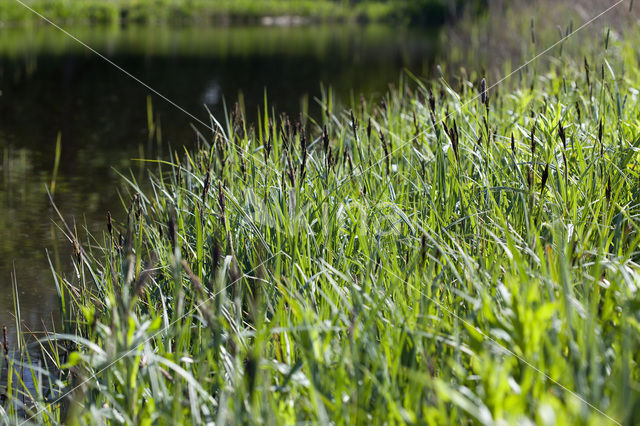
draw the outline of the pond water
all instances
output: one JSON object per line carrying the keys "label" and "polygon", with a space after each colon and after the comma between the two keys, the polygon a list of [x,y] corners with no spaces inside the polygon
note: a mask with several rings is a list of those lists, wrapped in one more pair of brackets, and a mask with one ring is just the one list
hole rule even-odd
{"label": "pond water", "polygon": [[[124,217],[118,195],[123,185],[118,173],[131,173],[144,180],[141,164],[133,158],[155,158],[183,145],[191,146],[196,138],[190,124],[196,121],[155,96],[151,97],[155,117],[160,121],[162,144],[148,142],[147,97],[152,93],[56,29],[44,26],[29,29],[0,28],[0,325],[14,325],[12,287],[15,279],[22,317],[26,324],[38,330],[58,317],[57,298],[49,262],[62,272],[70,274],[72,246],[66,241],[47,196],[45,185],[51,186],[57,135],[61,134],[61,159],[53,197],[58,208],[82,236],[85,228],[99,237],[105,227],[105,214],[109,209],[116,219]],[[392,82],[397,82],[404,67],[421,76],[429,73],[438,54],[437,33],[372,26],[313,27],[154,28],[150,27],[67,28],[72,33],[200,119],[208,121],[205,105],[222,121],[225,102],[230,109],[241,92],[249,118],[257,116],[257,107],[262,105],[266,90],[271,107],[298,116],[305,94],[311,115],[318,108],[313,99],[321,95],[321,85],[332,88],[346,103],[352,97],[379,98]]]}

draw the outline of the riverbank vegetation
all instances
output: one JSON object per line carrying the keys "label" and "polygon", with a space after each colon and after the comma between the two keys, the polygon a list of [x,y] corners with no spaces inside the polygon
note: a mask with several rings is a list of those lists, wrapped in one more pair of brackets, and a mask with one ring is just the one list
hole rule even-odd
{"label": "riverbank vegetation", "polygon": [[[172,23],[176,24],[213,23],[260,23],[270,25],[293,25],[312,22],[380,22],[440,24],[458,14],[463,7],[471,5],[478,10],[484,0],[425,0],[415,1],[393,0],[114,0],[110,1],[94,0],[28,0],[24,2],[46,17],[57,22],[114,23]],[[0,3],[0,22],[11,24],[36,22],[40,19],[21,4],[13,0]]]}
{"label": "riverbank vegetation", "polygon": [[356,99],[350,109],[337,108],[330,92],[320,99],[324,112],[320,118],[279,116],[266,102],[256,118],[238,104],[220,124],[212,119],[214,131],[198,133],[200,150],[175,152],[169,160],[151,161],[153,188],[145,191],[129,176],[130,193],[122,197],[129,214],[121,220],[107,215],[104,236],[80,236],[71,224],[66,228],[76,270],[70,278],[55,274],[64,329],[41,342],[50,362],[61,367],[58,375],[39,372],[42,386],[21,395],[10,386],[5,389],[3,419],[15,419],[20,408],[32,422],[200,423],[206,421],[248,423],[340,422],[451,423],[635,424],[640,416],[640,269],[637,247],[640,240],[638,168],[640,67],[632,40],[605,32],[592,53],[578,60],[559,54],[554,61],[525,69],[495,90],[479,75],[462,73],[457,81],[426,83],[407,77],[381,99]]}

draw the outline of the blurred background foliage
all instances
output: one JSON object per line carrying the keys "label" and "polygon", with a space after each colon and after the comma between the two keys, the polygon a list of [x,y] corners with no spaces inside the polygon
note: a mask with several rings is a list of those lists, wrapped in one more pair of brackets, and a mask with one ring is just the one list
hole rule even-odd
{"label": "blurred background foliage", "polygon": [[[279,20],[274,23],[329,22],[385,22],[399,24],[439,25],[449,20],[459,17],[466,8],[478,12],[486,8],[488,0],[25,0],[26,4],[52,19],[77,22],[104,23],[132,22],[185,24],[218,22],[235,23],[257,23],[274,16],[296,18],[292,20]],[[20,23],[30,23],[39,19],[18,2],[12,0],[0,2],[0,21],[13,24]]]}

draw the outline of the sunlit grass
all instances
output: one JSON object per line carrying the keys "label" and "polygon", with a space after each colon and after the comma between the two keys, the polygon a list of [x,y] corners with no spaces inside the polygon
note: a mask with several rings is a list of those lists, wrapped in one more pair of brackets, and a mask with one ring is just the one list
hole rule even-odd
{"label": "sunlit grass", "polygon": [[[213,134],[200,135],[200,151],[174,153],[170,160],[154,162],[153,190],[143,192],[134,178],[125,176],[131,193],[122,199],[130,214],[120,222],[108,217],[104,235],[87,240],[68,230],[77,273],[70,277],[57,276],[65,334],[49,337],[58,344],[52,357],[63,370],[53,388],[68,395],[63,399],[32,393],[27,416],[36,423],[59,422],[64,417],[78,422],[245,423],[343,422],[348,423],[514,423],[571,424],[636,423],[640,414],[640,350],[638,148],[640,142],[637,57],[632,43],[622,41],[603,46],[598,62],[562,59],[488,92],[488,99],[480,96],[481,76],[471,75],[454,88],[444,83],[402,82],[383,99],[355,101],[352,111],[336,109],[328,92],[320,101],[326,110],[319,122],[276,115],[266,102],[258,118],[249,120],[239,105]],[[4,419],[17,419],[17,409],[8,403]]]}

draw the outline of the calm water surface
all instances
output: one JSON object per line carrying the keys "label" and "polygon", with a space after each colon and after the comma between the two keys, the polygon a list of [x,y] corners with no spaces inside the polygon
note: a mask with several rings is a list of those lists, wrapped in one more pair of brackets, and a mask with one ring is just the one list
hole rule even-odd
{"label": "calm water surface", "polygon": [[[71,263],[72,248],[60,230],[44,188],[51,184],[57,134],[62,135],[62,155],[54,199],[59,209],[82,236],[86,229],[99,237],[105,227],[105,215],[109,209],[117,219],[123,217],[119,194],[124,189],[118,171],[144,180],[142,166],[132,158],[165,156],[170,147],[192,146],[195,139],[190,125],[194,120],[152,95],[154,113],[162,128],[162,144],[148,143],[147,97],[152,93],[55,29],[45,26],[34,29],[0,29],[0,324],[14,329],[12,286],[15,278],[23,321],[38,330],[58,319],[57,295],[49,263],[67,275],[72,274]],[[419,75],[428,74],[439,51],[435,33],[423,31],[399,31],[388,27],[314,27],[280,28],[265,27],[164,29],[160,28],[72,28],[68,30],[202,120],[207,121],[206,105],[222,121],[225,102],[232,106],[241,91],[249,118],[256,116],[266,88],[271,106],[297,116],[306,93],[311,115],[320,111],[312,97],[321,95],[321,83],[332,88],[345,103],[361,94],[376,101],[392,82],[397,82],[404,67]]]}

